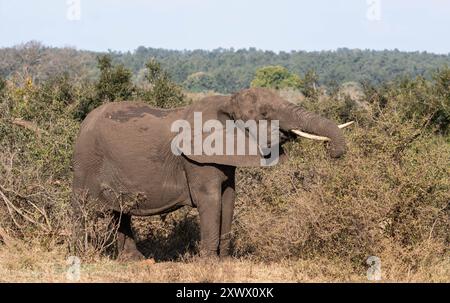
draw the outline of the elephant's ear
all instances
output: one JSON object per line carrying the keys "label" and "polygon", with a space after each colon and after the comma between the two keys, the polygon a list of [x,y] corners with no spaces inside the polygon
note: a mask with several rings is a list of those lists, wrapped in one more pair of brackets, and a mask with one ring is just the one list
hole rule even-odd
{"label": "elephant's ear", "polygon": [[227,127],[227,125],[216,120],[206,122],[201,132],[194,129],[190,131],[190,136],[184,135],[180,133],[177,138],[184,142],[175,142],[172,146],[178,149],[178,154],[182,154],[191,160],[200,163],[210,163],[226,165],[238,167],[252,167],[270,165],[270,160],[269,162],[264,158],[255,138],[247,131],[240,127]]}
{"label": "elephant's ear", "polygon": [[[171,131],[178,134],[171,142],[172,151],[180,155],[182,154],[190,160],[200,163],[206,163],[226,165],[237,167],[249,167],[270,166],[278,163],[278,157],[271,157],[272,153],[267,157],[262,156],[267,151],[263,151],[258,144],[258,135],[260,128],[260,124],[249,122],[245,124],[241,120],[236,121],[236,106],[228,96],[215,96],[213,97],[208,97],[193,105],[190,111],[186,112],[184,119],[175,121],[171,126]],[[181,123],[175,126],[175,122]]]}
{"label": "elephant's ear", "polygon": [[195,133],[192,130],[191,150],[182,153],[188,158],[196,162],[203,163],[210,163],[226,165],[238,167],[248,167],[261,166],[261,155],[256,141],[243,130],[235,127],[234,132],[222,125],[216,127],[212,127],[210,132],[206,131]]}

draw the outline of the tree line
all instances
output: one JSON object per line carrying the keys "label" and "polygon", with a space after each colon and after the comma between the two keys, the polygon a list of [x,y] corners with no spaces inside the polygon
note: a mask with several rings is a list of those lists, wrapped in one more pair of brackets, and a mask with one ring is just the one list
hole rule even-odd
{"label": "tree line", "polygon": [[[379,51],[341,48],[334,51],[318,51],[308,52],[304,51],[278,52],[260,50],[255,48],[241,49],[229,49],[219,48],[212,50],[171,50],[141,46],[133,51],[125,52],[109,51],[108,54],[114,64],[121,64],[131,71],[132,81],[137,84],[147,83],[146,64],[152,58],[159,62],[170,78],[185,89],[192,91],[213,91],[223,93],[230,93],[250,86],[258,69],[265,66],[280,66],[297,75],[304,75],[314,70],[319,85],[333,88],[348,82],[364,82],[376,85],[405,76],[413,77],[420,76],[430,80],[437,68],[450,64],[450,54],[441,55],[424,52],[404,52],[396,50],[387,50]],[[67,73],[72,77],[82,80],[96,80],[100,75],[96,60],[100,53],[69,48],[55,48],[45,46],[38,42],[32,41],[21,45],[0,49],[0,76],[7,78],[15,74],[29,73],[35,82],[45,80],[57,73]]]}

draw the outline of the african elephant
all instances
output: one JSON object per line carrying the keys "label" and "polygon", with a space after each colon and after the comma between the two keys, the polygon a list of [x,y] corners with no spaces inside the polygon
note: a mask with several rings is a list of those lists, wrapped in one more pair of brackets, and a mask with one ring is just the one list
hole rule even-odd
{"label": "african elephant", "polygon": [[[235,168],[243,166],[261,166],[261,159],[265,157],[260,150],[255,154],[222,155],[203,152],[199,154],[175,153],[173,147],[173,141],[177,134],[172,130],[174,122],[179,120],[193,122],[195,113],[201,113],[204,121],[211,119],[219,121],[225,125],[226,121],[250,121],[277,120],[279,133],[278,147],[295,138],[295,133],[316,139],[329,140],[329,152],[331,157],[339,157],[345,153],[346,144],[340,127],[331,121],[284,100],[271,90],[260,88],[253,88],[240,91],[231,96],[215,96],[207,97],[189,106],[173,109],[155,109],[143,103],[126,101],[107,103],[91,111],[83,122],[75,144],[74,157],[74,173],[73,190],[75,194],[86,193],[92,198],[111,209],[120,219],[118,231],[118,247],[120,257],[126,259],[138,259],[143,257],[137,249],[131,227],[131,216],[146,216],[167,213],[184,206],[198,207],[200,222],[201,243],[200,248],[201,255],[225,257],[229,255],[230,236],[235,198]],[[252,137],[244,130],[246,143]],[[123,197],[128,197],[123,207]],[[118,201],[118,192],[122,198]],[[275,142],[268,142],[269,147]]]}

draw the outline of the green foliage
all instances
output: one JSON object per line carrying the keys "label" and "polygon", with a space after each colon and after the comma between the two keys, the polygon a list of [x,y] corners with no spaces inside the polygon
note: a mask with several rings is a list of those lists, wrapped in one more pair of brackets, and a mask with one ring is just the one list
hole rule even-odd
{"label": "green foliage", "polygon": [[154,59],[150,59],[146,64],[147,72],[145,76],[146,79],[150,85],[150,90],[143,92],[144,99],[153,103],[156,107],[165,108],[170,108],[177,107],[181,106],[185,104],[184,95],[181,88],[176,83],[172,82],[168,74],[161,67],[160,63]]}
{"label": "green foliage", "polygon": [[213,90],[217,86],[215,77],[208,73],[202,72],[198,72],[190,75],[187,78],[183,83],[183,86],[190,91],[196,92],[200,92]]}
{"label": "green foliage", "polygon": [[98,96],[97,96],[99,100],[103,101],[107,101],[126,100],[130,98],[135,90],[134,86],[131,81],[132,77],[131,71],[127,69],[121,64],[114,66],[112,64],[112,59],[109,55],[106,55],[98,57],[98,67],[100,71],[100,78],[96,86]]}
{"label": "green foliage", "polygon": [[258,69],[256,72],[255,77],[251,83],[251,87],[264,87],[278,89],[287,89],[285,88],[299,89],[305,97],[316,98],[319,92],[318,87],[319,80],[318,76],[314,70],[310,70],[306,72],[303,78],[302,78],[295,74],[289,72],[287,68],[280,66],[268,66]]}
{"label": "green foliage", "polygon": [[6,82],[3,78],[3,77],[0,76],[0,94],[1,94],[6,86]]}
{"label": "green foliage", "polygon": [[[2,220],[2,226],[18,237],[26,237],[48,244],[54,240],[59,241],[58,231],[64,228],[65,215],[70,195],[71,166],[73,142],[79,127],[79,122],[73,119],[72,110],[77,98],[76,84],[66,76],[62,75],[48,80],[40,85],[33,83],[29,77],[23,82],[12,79],[12,85],[7,87],[0,102],[0,144],[3,148],[0,153],[0,190],[8,196],[10,211],[9,220]],[[4,216],[2,206],[0,210],[0,215]],[[19,209],[24,209],[25,217]],[[35,237],[37,230],[40,238]],[[24,123],[15,123],[17,120]]]}
{"label": "green foliage", "polygon": [[117,65],[113,65],[111,56],[107,55],[97,57],[97,66],[100,71],[100,76],[93,88],[91,84],[84,84],[84,88],[86,89],[87,93],[82,96],[78,107],[74,115],[78,119],[83,120],[88,113],[105,102],[119,101],[131,99],[136,90],[136,88],[132,82],[132,73],[121,64]]}
{"label": "green foliage", "polygon": [[374,116],[376,119],[390,111],[395,112],[399,120],[403,122],[414,123],[415,127],[431,129],[447,135],[450,130],[450,97],[449,93],[450,77],[449,67],[446,67],[436,72],[433,76],[433,80],[429,81],[422,77],[418,77],[414,79],[407,77],[393,82],[380,87],[366,86],[366,98],[374,107]]}
{"label": "green foliage", "polygon": [[301,90],[303,94],[307,97],[317,97],[318,91],[317,87],[318,89],[319,78],[315,71],[313,70],[308,70],[301,81]]}
{"label": "green foliage", "polygon": [[356,82],[367,81],[374,86],[392,80],[400,76],[422,76],[430,80],[433,71],[444,64],[450,64],[450,55],[437,55],[424,52],[376,51],[341,48],[335,51],[306,52],[302,51],[281,52],[277,53],[269,51],[258,50],[254,48],[244,49],[225,49],[221,48],[210,51],[200,50],[190,50],[179,51],[140,47],[134,53],[115,53],[115,59],[130,67],[136,75],[144,66],[149,57],[156,58],[176,83],[184,83],[190,75],[200,72],[206,73],[213,79],[205,89],[223,93],[230,93],[250,86],[257,70],[265,66],[284,66],[291,72],[298,75],[304,75],[310,70],[316,71],[320,86],[335,87],[343,83],[352,81]]}
{"label": "green foliage", "polygon": [[[434,70],[446,64],[450,65],[450,55],[439,55],[423,52],[380,51],[341,48],[334,51],[317,51],[313,52],[297,51],[274,53],[253,48],[245,49],[225,49],[221,48],[209,51],[202,50],[182,51],[141,47],[132,52],[108,52],[114,62],[122,64],[135,75],[140,75],[146,69],[145,64],[149,58],[155,58],[167,72],[175,83],[181,84],[186,82],[187,88],[195,90],[203,89],[224,93],[231,93],[250,86],[257,70],[265,66],[286,66],[293,74],[304,75],[310,70],[315,70],[319,79],[319,85],[334,88],[346,82],[360,82],[365,81],[373,85],[378,85],[402,76],[421,76],[430,81]],[[34,42],[30,42],[19,46],[0,49],[0,76],[8,78],[18,72],[23,72],[22,67],[27,65],[27,70],[36,82],[47,80],[55,74],[66,72],[73,78],[92,81],[99,78],[99,73],[96,58],[104,54],[65,48],[50,48]],[[191,85],[189,77],[199,72],[206,73],[210,79],[198,85]]]}
{"label": "green foliage", "polygon": [[442,132],[447,133],[449,132],[450,118],[450,69],[447,65],[443,69],[438,72],[433,76],[434,84],[434,90],[438,98],[437,102],[435,103],[436,109],[431,119],[432,123],[438,126],[438,127]]}
{"label": "green foliage", "polygon": [[302,84],[299,76],[294,74],[290,73],[287,68],[280,66],[268,66],[258,69],[256,72],[254,80],[250,83],[252,87],[263,87],[279,89],[286,88],[300,88]]}

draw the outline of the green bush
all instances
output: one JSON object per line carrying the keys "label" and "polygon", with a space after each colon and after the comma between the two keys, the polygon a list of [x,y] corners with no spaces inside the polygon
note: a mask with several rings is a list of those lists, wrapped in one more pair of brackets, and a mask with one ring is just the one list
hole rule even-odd
{"label": "green bush", "polygon": [[185,105],[185,97],[180,86],[171,81],[169,75],[161,67],[160,63],[153,59],[150,59],[146,64],[147,73],[145,77],[150,85],[150,89],[142,92],[144,99],[148,101],[157,107],[162,108],[171,108],[180,106]]}
{"label": "green bush", "polygon": [[35,85],[28,77],[23,84],[12,79],[12,85],[8,86],[1,100],[0,109],[0,144],[3,148],[0,153],[0,191],[3,195],[0,211],[2,219],[1,226],[16,237],[40,242],[45,245],[52,245],[62,240],[68,233],[67,212],[70,195],[71,169],[73,142],[79,127],[79,122],[73,119],[70,109],[74,104],[76,96],[75,90],[67,76],[60,76],[49,80],[41,85]]}
{"label": "green bush", "polygon": [[211,91],[217,86],[215,77],[209,73],[201,72],[190,74],[187,78],[183,83],[183,86],[190,91],[194,92]]}
{"label": "green bush", "polygon": [[251,87],[262,87],[279,89],[288,88],[301,88],[302,84],[300,77],[297,75],[289,72],[287,68],[280,66],[268,66],[258,69],[256,72],[255,77],[251,83]]}
{"label": "green bush", "polygon": [[132,82],[132,73],[122,65],[113,65],[111,56],[108,55],[105,55],[97,57],[97,66],[100,71],[100,76],[94,85],[90,83],[84,83],[83,88],[86,92],[80,98],[78,106],[74,114],[75,118],[82,120],[85,118],[88,113],[105,102],[130,100],[136,92],[136,88]]}
{"label": "green bush", "polygon": [[6,85],[6,81],[1,77],[0,78],[0,94],[2,94],[4,89],[5,89]]}
{"label": "green bush", "polygon": [[100,78],[96,85],[98,99],[103,102],[108,101],[125,100],[130,99],[135,89],[132,83],[132,73],[121,64],[113,66],[111,57],[107,55],[97,57],[97,64],[100,71]]}

